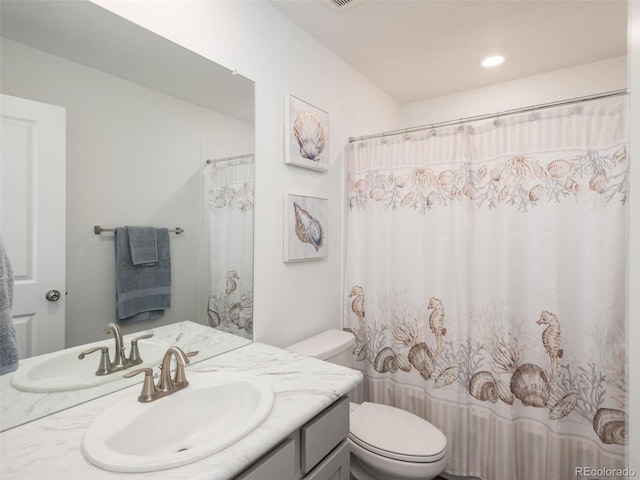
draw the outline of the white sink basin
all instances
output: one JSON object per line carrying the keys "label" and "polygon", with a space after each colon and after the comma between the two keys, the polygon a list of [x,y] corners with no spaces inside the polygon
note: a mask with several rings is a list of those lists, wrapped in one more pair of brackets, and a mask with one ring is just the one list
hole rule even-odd
{"label": "white sink basin", "polygon": [[[129,371],[139,368],[157,366],[161,361],[166,351],[170,346],[165,342],[153,339],[142,339],[137,342],[143,363],[134,367],[107,375],[99,376],[95,374],[99,364],[100,352],[92,353],[81,360],[77,358],[81,352],[96,346],[109,346],[109,357],[113,359],[114,343],[112,339],[34,357],[21,361],[13,376],[11,383],[16,388],[23,391],[45,393],[84,389],[123,379],[123,375]],[[138,382],[143,378],[138,378],[128,383]]]}
{"label": "white sink basin", "polygon": [[189,386],[170,395],[148,403],[137,402],[138,390],[130,389],[131,396],[107,409],[89,426],[83,438],[82,449],[84,456],[93,464],[104,469],[117,472],[148,472],[168,469],[194,462],[217,452],[236,442],[261,424],[270,413],[273,405],[274,395],[269,385],[261,378],[245,374],[220,372],[197,374],[187,372]]}

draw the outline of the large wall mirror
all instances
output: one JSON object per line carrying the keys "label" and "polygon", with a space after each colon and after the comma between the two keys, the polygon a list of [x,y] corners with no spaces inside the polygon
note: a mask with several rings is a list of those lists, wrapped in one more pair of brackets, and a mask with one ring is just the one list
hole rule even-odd
{"label": "large wall mirror", "polygon": [[[16,285],[36,282],[35,266],[47,258],[65,258],[54,283],[38,285],[44,313],[18,315],[20,357],[26,360],[59,350],[77,347],[109,339],[102,331],[108,323],[116,321],[126,338],[142,331],[191,323],[203,330],[224,334],[224,341],[214,342],[195,359],[201,360],[251,342],[253,322],[253,217],[254,86],[253,82],[110,12],[88,1],[4,1],[0,3],[3,140],[15,137],[16,118],[10,108],[31,102],[53,106],[63,112],[63,166],[46,173],[49,160],[41,150],[34,164],[14,169],[3,146],[1,222],[3,243],[15,269]],[[171,283],[171,305],[159,318],[117,322],[116,303],[115,235],[111,229],[125,226],[152,226],[183,230],[170,233]],[[110,385],[54,394],[15,392],[7,379],[11,374],[2,376],[2,430],[131,384],[111,381]],[[46,222],[29,210],[30,202],[53,203],[55,195],[67,206],[46,214]],[[38,250],[50,240],[35,237],[41,221],[63,233],[50,235],[51,255]],[[36,193],[35,178],[57,187],[56,193]],[[62,293],[59,301],[46,303],[43,292],[55,289]],[[53,238],[62,234],[64,249],[55,247]],[[22,307],[22,294],[17,291],[14,306]],[[45,403],[50,407],[38,410],[27,406]],[[184,336],[180,326],[169,335]],[[11,184],[29,185],[14,192]],[[46,323],[56,316],[58,323]]]}

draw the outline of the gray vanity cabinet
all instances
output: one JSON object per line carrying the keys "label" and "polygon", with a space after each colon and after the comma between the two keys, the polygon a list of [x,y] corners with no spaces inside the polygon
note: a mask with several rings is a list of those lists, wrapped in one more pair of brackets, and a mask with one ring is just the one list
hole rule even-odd
{"label": "gray vanity cabinet", "polygon": [[234,480],[292,480],[296,478],[296,443],[293,438],[289,438],[272,450],[236,478]]}
{"label": "gray vanity cabinet", "polygon": [[279,445],[238,476],[234,480],[349,480],[349,473],[350,451],[347,438],[349,431],[349,400],[344,396],[293,433]]}

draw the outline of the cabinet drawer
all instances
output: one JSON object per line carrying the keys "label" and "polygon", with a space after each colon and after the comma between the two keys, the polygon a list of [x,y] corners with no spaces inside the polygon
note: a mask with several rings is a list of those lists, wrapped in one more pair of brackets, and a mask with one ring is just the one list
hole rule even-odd
{"label": "cabinet drawer", "polygon": [[295,480],[295,461],[296,451],[294,439],[288,439],[272,450],[259,460],[255,464],[235,478],[235,480]]}
{"label": "cabinet drawer", "polygon": [[300,447],[301,462],[300,466],[303,474],[307,473],[348,436],[349,430],[349,402],[347,397],[344,397],[319,414],[299,430],[301,442]]}
{"label": "cabinet drawer", "polygon": [[305,475],[304,480],[349,480],[350,476],[350,450],[348,440],[343,440],[343,442],[337,447],[306,476]]}

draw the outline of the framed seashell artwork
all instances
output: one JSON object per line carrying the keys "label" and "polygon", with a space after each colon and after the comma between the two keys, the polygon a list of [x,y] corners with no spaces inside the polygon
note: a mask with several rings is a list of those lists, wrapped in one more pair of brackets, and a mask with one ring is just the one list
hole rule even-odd
{"label": "framed seashell artwork", "polygon": [[319,171],[328,171],[328,113],[308,103],[289,94],[286,101],[285,116],[286,129],[285,142],[285,163]]}
{"label": "framed seashell artwork", "polygon": [[328,220],[328,199],[290,194],[284,194],[284,262],[291,262],[316,259],[326,257],[328,251],[327,247],[326,228]]}

